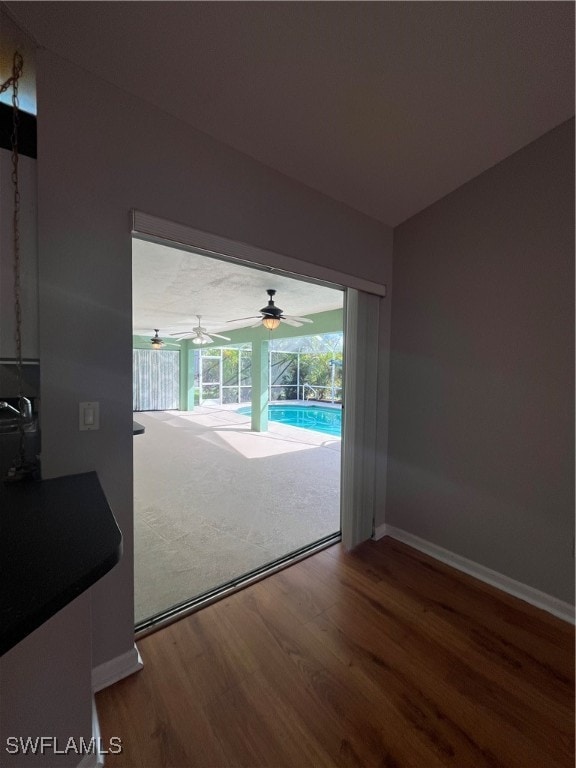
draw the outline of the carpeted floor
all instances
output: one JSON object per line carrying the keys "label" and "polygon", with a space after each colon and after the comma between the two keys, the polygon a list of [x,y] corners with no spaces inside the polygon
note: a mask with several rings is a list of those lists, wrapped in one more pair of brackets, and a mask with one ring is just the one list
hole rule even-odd
{"label": "carpeted floor", "polygon": [[340,529],[340,440],[323,434],[271,422],[268,433],[251,433],[249,419],[223,407],[199,407],[192,412],[179,411],[135,413],[135,419],[146,427],[145,433],[134,437],[135,513],[135,617],[138,622]]}

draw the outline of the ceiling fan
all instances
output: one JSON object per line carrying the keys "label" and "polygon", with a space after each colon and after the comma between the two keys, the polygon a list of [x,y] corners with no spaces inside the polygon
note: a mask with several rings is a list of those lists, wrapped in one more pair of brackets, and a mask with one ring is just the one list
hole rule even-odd
{"label": "ceiling fan", "polygon": [[164,342],[159,336],[159,329],[154,329],[155,333],[153,337],[150,339],[151,345],[153,349],[159,349],[164,346]]}
{"label": "ceiling fan", "polygon": [[[159,336],[159,329],[154,329],[154,333],[153,337],[149,339],[152,349],[158,350],[166,346],[172,347],[176,347],[177,345],[166,341]],[[147,334],[150,330],[142,329],[134,329],[133,332],[136,335],[143,336]]]}
{"label": "ceiling fan", "polygon": [[258,319],[258,322],[251,325],[248,327],[256,327],[261,324],[269,330],[275,330],[282,322],[295,327],[300,327],[305,323],[313,323],[312,319],[296,316],[284,315],[283,310],[275,305],[273,298],[276,293],[275,289],[268,289],[269,300],[267,305],[259,310],[261,314],[260,317],[256,316],[229,321],[230,322],[238,322],[242,320]]}
{"label": "ceiling fan", "polygon": [[215,337],[223,340],[230,341],[230,338],[214,333],[208,333],[206,328],[201,326],[201,316],[197,314],[198,321],[198,325],[188,332],[181,332],[170,334],[169,335],[177,338],[178,339],[182,339],[191,338],[193,344],[202,345],[212,343]]}

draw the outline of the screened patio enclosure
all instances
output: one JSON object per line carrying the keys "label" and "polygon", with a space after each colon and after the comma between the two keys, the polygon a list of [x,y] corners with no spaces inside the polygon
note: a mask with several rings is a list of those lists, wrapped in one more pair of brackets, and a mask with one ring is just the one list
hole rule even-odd
{"label": "screened patio enclosure", "polygon": [[[326,333],[230,343],[224,346],[211,345],[199,348],[188,341],[181,341],[176,350],[135,348],[133,352],[134,369],[133,384],[133,407],[135,411],[180,409],[188,412],[198,405],[241,405],[250,404],[254,395],[253,376],[266,388],[268,401],[303,401],[310,400],[339,404],[342,400],[343,331],[335,330]],[[135,337],[134,346],[145,344]],[[254,370],[254,359],[259,366]]]}
{"label": "screened patio enclosure", "polygon": [[[268,352],[268,401],[301,400],[316,400],[341,404],[342,384],[342,334],[335,333],[323,336],[278,341]],[[251,370],[252,348],[240,346],[197,350],[195,386],[198,404],[243,404],[251,401],[252,391]]]}

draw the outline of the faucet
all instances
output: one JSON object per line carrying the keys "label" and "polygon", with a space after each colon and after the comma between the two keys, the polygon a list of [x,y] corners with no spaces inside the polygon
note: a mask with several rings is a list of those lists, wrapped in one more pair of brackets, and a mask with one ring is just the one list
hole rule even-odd
{"label": "faucet", "polygon": [[12,411],[20,416],[21,415],[20,411],[15,408],[9,404],[5,401],[1,401],[0,404],[0,408],[1,410],[5,410],[7,409]]}
{"label": "faucet", "polygon": [[19,405],[20,413],[24,421],[28,422],[32,421],[32,405],[30,400],[23,396],[19,398]]}

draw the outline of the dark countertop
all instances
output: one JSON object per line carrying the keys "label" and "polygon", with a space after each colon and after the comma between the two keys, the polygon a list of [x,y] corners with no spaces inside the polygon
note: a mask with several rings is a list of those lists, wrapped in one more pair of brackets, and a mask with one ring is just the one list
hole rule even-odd
{"label": "dark countertop", "polygon": [[95,471],[37,482],[31,481],[10,484],[0,483],[0,655],[7,651],[101,578],[119,561],[122,553],[122,536]]}
{"label": "dark countertop", "polygon": [[139,422],[133,421],[133,435],[143,434],[145,431],[145,427],[141,424]]}

